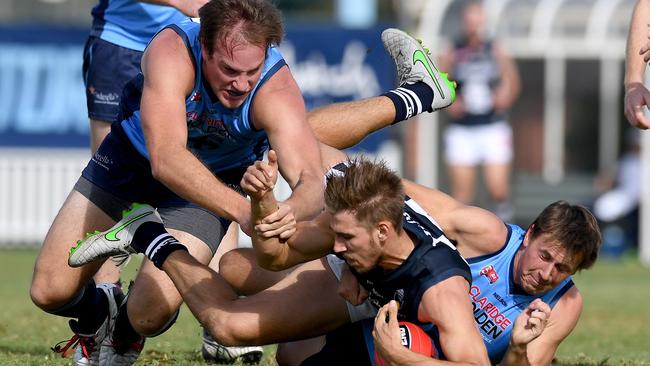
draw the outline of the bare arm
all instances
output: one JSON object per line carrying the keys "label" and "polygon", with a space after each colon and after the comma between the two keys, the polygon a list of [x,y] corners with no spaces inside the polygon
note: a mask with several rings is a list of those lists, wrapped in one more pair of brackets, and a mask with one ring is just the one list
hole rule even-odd
{"label": "bare arm", "polygon": [[319,145],[307,122],[303,99],[299,89],[286,65],[269,79],[260,89],[255,96],[252,107],[253,122],[257,128],[266,130],[272,147],[277,152],[279,165],[282,174],[292,188],[292,195],[284,202],[292,208],[297,221],[311,219],[322,210],[323,205],[322,201],[323,197],[322,165],[320,155]]}
{"label": "bare arm", "polygon": [[463,257],[472,257],[496,251],[504,245],[507,234],[507,229],[503,222],[494,214],[478,207],[465,205],[439,190],[432,189],[407,180],[402,179],[406,193],[412,198],[431,216],[438,222],[447,237],[454,241],[459,251]]}
{"label": "bare arm", "polygon": [[624,83],[625,94],[624,103],[624,112],[630,124],[641,129],[646,129],[650,128],[650,123],[644,115],[644,107],[650,105],[650,93],[644,85],[644,79],[646,64],[642,55],[643,51],[642,48],[647,44],[649,32],[648,21],[650,18],[650,0],[638,0],[633,13],[629,30],[626,54],[626,69]]}
{"label": "bare arm", "polygon": [[494,55],[500,70],[501,80],[495,91],[494,101],[495,109],[499,111],[503,111],[510,108],[520,93],[521,87],[520,77],[517,66],[511,56],[505,51],[501,45],[495,43],[494,50]]}
{"label": "bare arm", "polygon": [[[329,228],[329,214],[324,212],[314,220],[297,223],[296,231],[286,242],[282,242],[278,236],[265,237],[263,232],[256,229],[261,226],[257,224],[252,237],[252,241],[258,264],[263,268],[275,271],[283,270],[298,264],[322,257],[327,254],[331,253],[334,240],[333,234]],[[266,212],[260,211],[258,215],[259,218]],[[252,201],[253,208],[257,204],[253,199]]]}
{"label": "bare arm", "polygon": [[[567,293],[563,295],[551,312],[547,323],[543,325],[541,334],[535,337],[530,342],[521,342],[524,344],[515,344],[518,342],[513,342],[515,330],[513,328],[513,334],[509,348],[501,364],[510,366],[513,365],[550,365],[557,349],[560,344],[571,332],[575,327],[579,319],[582,309],[582,298],[577,288],[573,287]],[[515,327],[520,326],[516,320]],[[524,312],[520,317],[527,315]]]}
{"label": "bare arm", "polygon": [[274,223],[265,223],[266,218],[278,211],[279,206],[273,194],[273,190],[277,177],[277,158],[274,150],[270,150],[268,163],[259,161],[248,168],[242,179],[241,186],[249,195],[251,199],[251,220],[255,226],[251,236],[252,243],[258,264],[263,268],[276,271],[285,269],[304,262],[321,257],[332,251],[333,235],[329,227],[329,214],[323,212],[313,220],[298,223],[292,235],[285,241],[280,238],[281,229],[277,229]]}
{"label": "bare arm", "polygon": [[[486,365],[490,364],[483,341],[475,325],[471,305],[467,298],[469,286],[466,280],[458,276],[454,276],[431,287],[424,294],[418,310],[418,317],[420,321],[433,323],[438,327],[441,346],[448,361],[443,361],[427,357],[413,352],[401,346],[399,339],[399,333],[393,333],[397,328],[397,308],[394,302],[388,303],[389,324],[384,324],[385,314],[379,313],[375,323],[374,336],[377,349],[392,365],[441,365],[445,364]],[[388,332],[393,328],[392,337]]]}
{"label": "bare arm", "polygon": [[141,102],[141,119],[150,159],[153,176],[180,196],[228,219],[247,225],[250,218],[250,206],[245,198],[219,181],[186,147],[188,134],[186,120],[185,98],[192,89],[195,73],[191,59],[181,38],[172,30],[167,29],[156,36],[144,54],[142,61],[142,68],[144,76],[144,84]]}
{"label": "bare arm", "polygon": [[198,17],[198,10],[209,0],[140,0],[140,1],[153,4],[170,6],[175,8],[184,14],[190,17]]}

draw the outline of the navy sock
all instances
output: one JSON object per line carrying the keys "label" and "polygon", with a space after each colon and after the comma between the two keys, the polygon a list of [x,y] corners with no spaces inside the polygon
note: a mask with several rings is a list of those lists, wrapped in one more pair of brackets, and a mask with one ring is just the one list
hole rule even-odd
{"label": "navy sock", "polygon": [[113,333],[113,339],[116,340],[118,344],[124,346],[122,347],[127,347],[133,343],[141,339],[141,335],[136,332],[132,326],[128,317],[127,306],[127,302],[125,301],[119,306],[118,313],[116,318],[115,325]]}
{"label": "navy sock", "polygon": [[78,319],[77,326],[77,331],[82,334],[94,334],[108,314],[108,300],[104,291],[96,287],[95,283],[91,279],[91,282],[85,286],[75,298],[63,307],[48,312],[56,315]]}
{"label": "navy sock", "polygon": [[392,123],[394,124],[412,117],[425,111],[431,112],[432,110],[431,104],[432,104],[434,95],[432,90],[425,82],[417,82],[413,84],[404,84],[397,88],[389,91],[381,95],[388,97],[394,104],[396,111],[395,119]]}
{"label": "navy sock", "polygon": [[183,250],[187,251],[187,248],[179,242],[170,234],[166,230],[162,224],[154,222],[144,222],[135,232],[131,246],[141,253],[144,253],[153,263],[157,268],[161,269],[164,262],[171,253],[177,250]]}

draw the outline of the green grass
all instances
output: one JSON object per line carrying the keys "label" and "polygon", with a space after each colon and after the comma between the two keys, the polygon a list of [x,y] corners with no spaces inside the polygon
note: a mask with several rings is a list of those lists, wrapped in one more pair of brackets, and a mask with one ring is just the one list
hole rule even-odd
{"label": "green grass", "polygon": [[[576,329],[558,350],[556,363],[563,365],[650,365],[650,270],[640,266],[634,257],[626,257],[623,261],[615,263],[602,261],[593,268],[573,277],[585,298],[585,309]],[[29,300],[29,285],[36,252],[31,250],[0,250],[0,302],[2,311],[0,317],[0,365],[71,365],[71,359],[63,359],[52,353],[48,347],[71,336],[66,320],[41,312]],[[183,307],[178,321],[171,330],[161,336],[147,340],[144,352],[136,365],[204,365],[200,355],[200,332],[198,324],[187,308]],[[273,365],[274,347],[268,347],[262,365]],[[138,263],[134,260],[130,265],[125,278],[131,278]]]}
{"label": "green grass", "polygon": [[[29,289],[36,251],[30,250],[0,250],[0,365],[72,365],[72,358],[62,358],[51,351],[50,347],[60,341],[69,339],[72,334],[65,319],[44,313],[33,305],[29,297]],[[144,350],[136,365],[205,365],[200,355],[201,333],[199,325],[187,307],[183,306],[177,323],[165,334],[147,340]],[[274,365],[274,347],[270,346],[265,349],[265,356],[260,365]],[[135,257],[125,272],[123,279],[128,280],[134,277],[135,270],[140,262]]]}

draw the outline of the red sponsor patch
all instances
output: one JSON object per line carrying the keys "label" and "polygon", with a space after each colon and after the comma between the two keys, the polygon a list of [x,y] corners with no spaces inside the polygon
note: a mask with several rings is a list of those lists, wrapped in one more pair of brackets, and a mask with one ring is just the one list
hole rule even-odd
{"label": "red sponsor patch", "polygon": [[496,271],[492,265],[489,265],[485,267],[478,273],[483,276],[484,276],[489,280],[490,284],[495,283],[499,278],[499,277]]}

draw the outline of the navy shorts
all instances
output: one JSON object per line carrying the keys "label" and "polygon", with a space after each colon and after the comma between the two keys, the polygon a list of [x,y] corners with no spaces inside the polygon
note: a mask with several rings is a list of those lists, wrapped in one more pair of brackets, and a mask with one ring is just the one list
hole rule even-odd
{"label": "navy shorts", "polygon": [[[158,208],[166,227],[184,231],[204,241],[214,253],[231,221],[223,218],[181,198],[152,176],[149,161],[137,152],[116,122],[112,127],[111,132],[102,143],[83,171],[81,176],[74,189],[81,193],[116,221],[121,218],[121,211],[132,202],[146,203]],[[246,169],[242,168],[217,174],[221,181],[236,189]]]}
{"label": "navy shorts", "polygon": [[119,111],[119,105],[123,89],[127,82],[140,73],[140,63],[143,52],[138,51],[118,46],[97,37],[91,36],[87,41],[84,48],[83,71],[84,84],[86,89],[87,109],[89,118],[101,121],[112,122],[116,119]]}
{"label": "navy shorts", "polygon": [[[366,339],[366,333],[364,330],[368,323],[360,322],[346,324],[326,335],[326,344],[320,351],[304,360],[300,365],[303,366],[320,366],[341,365],[372,366],[373,362],[370,357],[370,351],[374,357],[374,346],[371,335],[370,340]],[[372,349],[368,347],[368,343],[372,344]]]}

